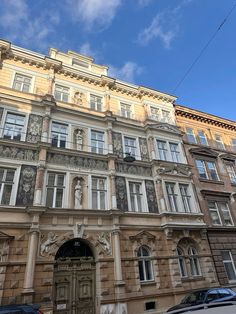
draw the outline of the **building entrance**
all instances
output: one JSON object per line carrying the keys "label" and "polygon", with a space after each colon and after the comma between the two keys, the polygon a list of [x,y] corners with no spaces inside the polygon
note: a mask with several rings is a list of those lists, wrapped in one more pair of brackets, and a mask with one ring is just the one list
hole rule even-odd
{"label": "building entrance", "polygon": [[87,242],[81,239],[73,239],[61,245],[55,257],[56,261],[54,268],[54,313],[59,314],[95,314],[95,272],[96,270],[94,257],[91,249],[88,245]]}

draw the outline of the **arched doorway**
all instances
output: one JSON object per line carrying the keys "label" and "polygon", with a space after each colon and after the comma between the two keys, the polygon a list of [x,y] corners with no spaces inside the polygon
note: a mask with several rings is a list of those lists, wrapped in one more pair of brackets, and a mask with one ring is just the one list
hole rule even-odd
{"label": "arched doorway", "polygon": [[96,271],[94,256],[88,242],[82,239],[72,239],[62,245],[57,252],[55,258],[56,262],[54,268],[54,309],[53,313],[60,314],[95,314],[95,269]]}

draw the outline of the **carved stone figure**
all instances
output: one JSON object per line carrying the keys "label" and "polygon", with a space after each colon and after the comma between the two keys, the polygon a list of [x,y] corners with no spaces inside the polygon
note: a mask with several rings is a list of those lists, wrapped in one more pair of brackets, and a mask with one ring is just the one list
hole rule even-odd
{"label": "carved stone figure", "polygon": [[49,251],[50,248],[52,244],[53,244],[57,241],[57,237],[53,232],[49,232],[48,235],[48,236],[47,240],[42,243],[40,249],[40,255],[44,257]]}
{"label": "carved stone figure", "polygon": [[73,98],[75,104],[78,105],[83,105],[83,101],[85,98],[85,97],[84,93],[80,92],[81,91],[76,91]]}
{"label": "carved stone figure", "polygon": [[100,235],[99,235],[97,240],[99,245],[103,248],[102,249],[106,254],[111,255],[111,243],[110,234],[105,232],[104,232]]}
{"label": "carved stone figure", "polygon": [[141,156],[142,160],[148,160],[149,158],[147,143],[147,140],[144,138],[139,138],[139,143]]}
{"label": "carved stone figure", "polygon": [[77,209],[81,209],[82,205],[82,190],[81,179],[80,181],[78,178],[77,183],[75,187],[75,204],[74,208]]}
{"label": "carved stone figure", "polygon": [[83,146],[83,130],[79,129],[78,129],[76,130],[75,131],[75,135],[76,149],[78,150],[82,150]]}
{"label": "carved stone figure", "polygon": [[118,155],[118,157],[122,158],[123,156],[122,138],[122,133],[112,132],[113,149],[114,154]]}
{"label": "carved stone figure", "polygon": [[127,194],[125,178],[123,177],[116,177],[115,181],[116,183],[116,190],[117,204],[117,208],[123,211],[127,211],[128,209],[128,205]]}

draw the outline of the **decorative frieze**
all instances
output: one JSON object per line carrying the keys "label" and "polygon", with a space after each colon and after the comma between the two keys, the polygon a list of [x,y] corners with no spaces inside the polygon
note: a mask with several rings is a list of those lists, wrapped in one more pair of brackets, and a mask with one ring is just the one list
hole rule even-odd
{"label": "decorative frieze", "polygon": [[148,206],[149,212],[154,213],[158,213],[158,209],[156,196],[154,182],[151,180],[145,180],[145,184],[147,199]]}
{"label": "decorative frieze", "polygon": [[113,153],[119,157],[120,158],[124,157],[123,156],[123,151],[122,138],[122,134],[117,132],[112,132],[113,151]]}
{"label": "decorative frieze", "polygon": [[161,162],[162,163],[158,163],[158,166],[156,171],[158,175],[168,175],[179,176],[190,177],[192,176],[191,167],[191,166],[183,164],[177,164]]}
{"label": "decorative frieze", "polygon": [[47,156],[47,162],[59,165],[63,165],[65,167],[85,168],[89,169],[106,170],[108,169],[108,165],[107,161],[97,159],[93,158],[83,157],[72,155],[74,156],[55,153],[48,153]]}
{"label": "decorative frieze", "polygon": [[18,188],[17,198],[16,201],[16,205],[21,205],[25,206],[34,204],[33,203],[34,193],[35,188],[36,174],[37,169],[36,166],[22,165],[21,170],[20,178]]}
{"label": "decorative frieze", "polygon": [[43,117],[35,114],[30,114],[29,119],[27,131],[26,141],[29,142],[33,143],[37,143],[41,138],[42,129]]}
{"label": "decorative frieze", "polygon": [[116,171],[122,173],[126,173],[135,175],[146,176],[152,176],[152,172],[151,167],[147,166],[143,166],[133,165],[132,163],[132,165],[125,163],[123,163],[119,162],[121,163],[116,163]]}
{"label": "decorative frieze", "polygon": [[18,148],[14,146],[14,147],[2,145],[0,145],[0,158],[7,158],[23,160],[28,161],[38,161],[38,157],[39,157],[38,151],[31,149]]}
{"label": "decorative frieze", "polygon": [[128,211],[128,205],[127,192],[125,178],[123,177],[116,177],[115,181],[116,185],[116,192],[117,204],[117,208],[123,211]]}

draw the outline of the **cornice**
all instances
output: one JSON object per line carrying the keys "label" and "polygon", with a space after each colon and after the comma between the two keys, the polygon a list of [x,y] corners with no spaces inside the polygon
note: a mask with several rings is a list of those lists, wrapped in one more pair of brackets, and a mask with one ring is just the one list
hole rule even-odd
{"label": "cornice", "polygon": [[217,116],[211,115],[207,113],[199,111],[193,109],[178,105],[173,105],[175,106],[175,110],[176,116],[185,117],[194,120],[202,122],[224,128],[229,130],[236,131],[236,123],[233,121],[225,119],[222,118]]}

